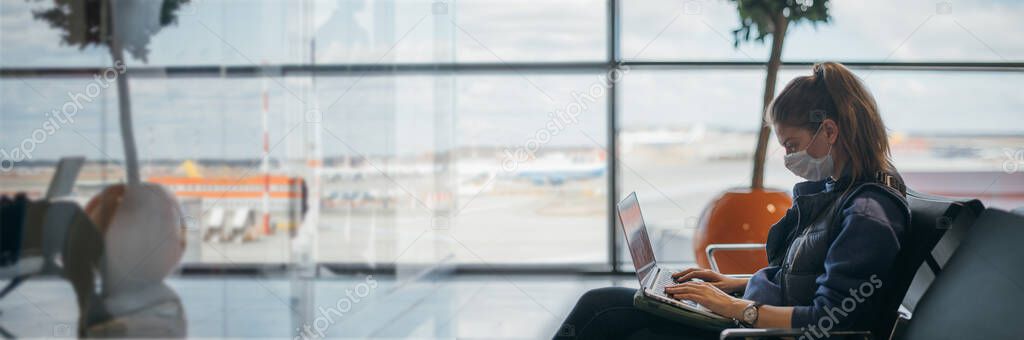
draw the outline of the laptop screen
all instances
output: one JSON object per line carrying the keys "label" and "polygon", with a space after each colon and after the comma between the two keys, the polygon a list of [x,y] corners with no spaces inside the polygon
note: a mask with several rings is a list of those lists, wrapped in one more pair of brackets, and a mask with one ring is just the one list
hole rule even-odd
{"label": "laptop screen", "polygon": [[628,247],[641,285],[644,284],[645,280],[655,266],[655,257],[636,196],[635,192],[624,199],[618,204],[618,209],[619,217]]}

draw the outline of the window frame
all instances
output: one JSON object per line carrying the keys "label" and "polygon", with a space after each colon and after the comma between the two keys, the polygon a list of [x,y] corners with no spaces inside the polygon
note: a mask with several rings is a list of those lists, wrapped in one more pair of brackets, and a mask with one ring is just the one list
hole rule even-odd
{"label": "window frame", "polygon": [[[626,68],[644,70],[701,70],[714,69],[737,70],[760,70],[767,67],[767,62],[710,60],[704,61],[625,61],[621,55],[621,41],[620,0],[606,0],[606,53],[603,61],[482,63],[478,62],[429,63],[327,64],[274,64],[258,66],[232,66],[210,65],[188,66],[141,66],[132,68],[131,77],[171,79],[179,78],[230,77],[254,78],[259,77],[282,78],[288,76],[379,76],[421,74],[435,75],[442,74],[552,74],[605,73]],[[607,80],[607,127],[605,144],[611,155],[607,159],[607,224],[604,230],[607,234],[607,261],[600,263],[577,263],[485,265],[462,264],[455,266],[454,273],[473,274],[546,274],[589,273],[627,275],[632,273],[619,258],[620,253],[615,208],[620,193],[617,137],[620,111],[616,81]],[[932,62],[840,61],[852,69],[866,70],[1024,72],[1024,62]],[[0,79],[53,78],[90,78],[105,67],[0,67]],[[196,263],[183,265],[182,273],[241,272],[277,271],[283,268],[281,264],[212,264]],[[395,273],[395,266],[358,263],[317,262],[317,274],[321,268],[340,273],[364,272]],[[781,63],[782,69],[805,69],[815,63],[810,61],[785,61]]]}

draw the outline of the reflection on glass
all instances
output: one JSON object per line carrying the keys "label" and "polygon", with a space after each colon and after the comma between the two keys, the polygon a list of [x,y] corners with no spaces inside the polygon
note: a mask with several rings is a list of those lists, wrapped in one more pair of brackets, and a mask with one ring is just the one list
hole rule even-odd
{"label": "reflection on glass", "polygon": [[[57,323],[53,328],[53,336],[126,337],[184,337],[187,333],[184,310],[176,292],[165,284],[164,280],[178,265],[185,245],[184,218],[173,194],[155,185],[110,185],[83,207],[69,198],[70,190],[78,175],[78,168],[62,160],[46,197],[29,199],[24,193],[10,197],[2,194],[0,205],[3,233],[0,244],[0,277],[9,280],[0,297],[6,297],[10,294],[25,296],[17,291],[28,278],[49,275],[68,281],[73,294],[57,294],[72,297],[78,308],[70,314],[77,318],[76,325]],[[67,285],[61,285],[62,290],[69,290]],[[0,327],[6,337],[10,333]]]}

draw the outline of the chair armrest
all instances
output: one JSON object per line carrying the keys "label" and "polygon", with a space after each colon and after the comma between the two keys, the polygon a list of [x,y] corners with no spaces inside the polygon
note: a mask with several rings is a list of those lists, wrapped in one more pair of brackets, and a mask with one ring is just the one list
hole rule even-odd
{"label": "chair armrest", "polygon": [[767,245],[759,243],[737,243],[735,244],[710,244],[705,249],[708,260],[712,270],[718,272],[719,270],[717,262],[714,257],[714,252],[722,250],[757,250],[764,249]]}
{"label": "chair armrest", "polygon": [[898,316],[889,335],[889,339],[903,339],[910,321],[912,316],[910,312],[903,310],[903,306],[898,312]]}
{"label": "chair armrest", "polygon": [[[720,339],[737,339],[771,337],[792,337],[796,338],[806,334],[810,334],[809,338],[816,338],[813,333],[806,329],[784,328],[732,328],[723,330],[720,334]],[[871,339],[873,335],[868,331],[830,331],[828,336],[860,336],[865,339]]]}

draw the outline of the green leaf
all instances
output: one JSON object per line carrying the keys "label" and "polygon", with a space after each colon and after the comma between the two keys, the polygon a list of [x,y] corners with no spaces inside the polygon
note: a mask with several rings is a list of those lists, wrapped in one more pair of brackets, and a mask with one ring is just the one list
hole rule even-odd
{"label": "green leaf", "polygon": [[775,18],[780,15],[785,15],[790,25],[796,25],[806,21],[815,27],[819,22],[828,23],[830,19],[828,0],[729,0],[735,4],[739,15],[739,27],[733,30],[734,40],[734,47],[738,48],[741,43],[748,42],[752,40],[763,43],[765,39],[776,31]]}
{"label": "green leaf", "polygon": [[[29,2],[52,2],[52,7],[32,11],[34,18],[48,23],[50,27],[61,30],[61,43],[70,46],[76,46],[82,49],[93,45],[98,46],[105,46],[109,40],[110,28],[110,22],[104,22],[103,18],[109,17],[110,1],[140,1],[138,0],[25,0]],[[162,0],[159,18],[159,23],[161,28],[177,23],[177,11],[191,0]],[[123,40],[123,48],[134,58],[145,61],[149,51],[148,47],[149,39]],[[159,30],[144,32],[150,36],[155,35]]]}

